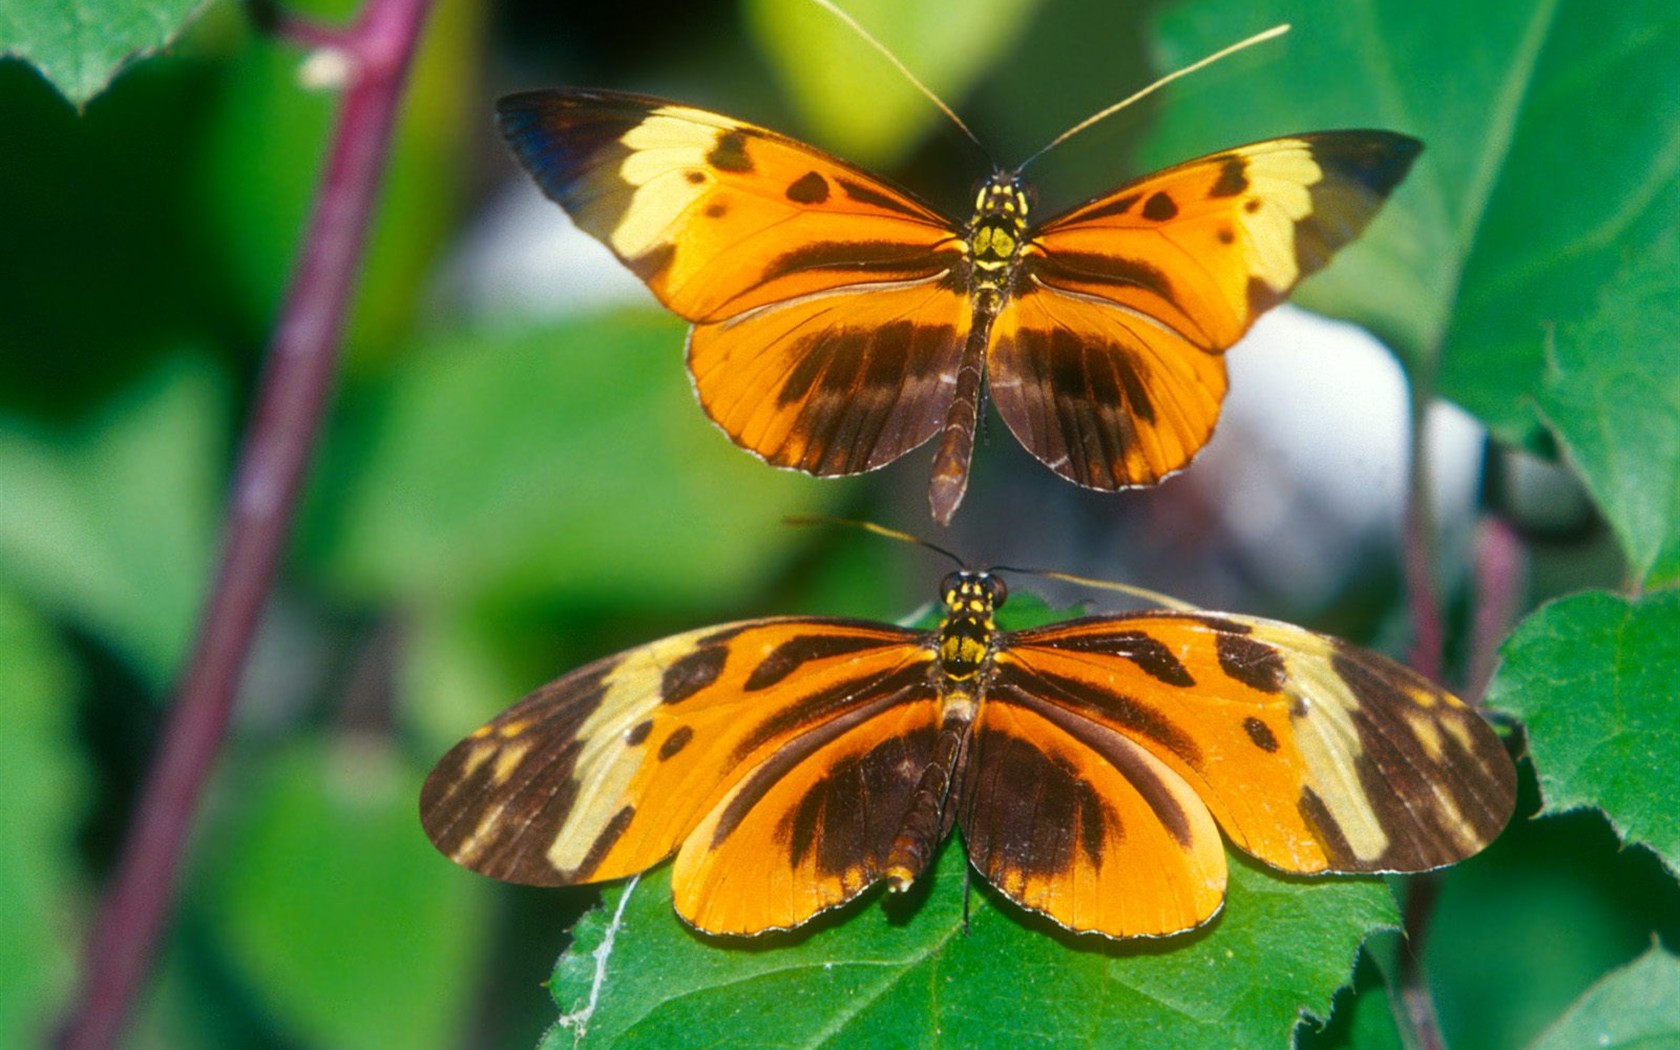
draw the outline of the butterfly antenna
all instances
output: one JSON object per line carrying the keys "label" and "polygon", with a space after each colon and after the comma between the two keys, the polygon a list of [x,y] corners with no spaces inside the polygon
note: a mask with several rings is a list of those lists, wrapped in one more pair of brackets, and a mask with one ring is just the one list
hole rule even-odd
{"label": "butterfly antenna", "polygon": [[989,570],[1044,577],[1087,587],[1124,593],[1175,611],[1191,613],[1201,611],[1198,606],[1162,593],[1138,586],[1112,581],[1079,576],[1058,571],[1004,566],[995,566]]}
{"label": "butterfly antenna", "polygon": [[[1189,65],[1166,75],[1130,96],[1096,113],[1063,132],[1020,164],[1014,171],[1017,175],[1041,156],[1070,138],[1171,83],[1233,54],[1286,33],[1291,28],[1289,24],[1280,24],[1220,50]],[[822,4],[826,0],[813,0]]]}
{"label": "butterfly antenna", "polygon": [[986,149],[972,131],[951,108],[914,75],[902,61],[849,14],[830,0],[811,0],[814,4],[828,11],[850,28],[858,36],[882,55],[914,87],[953,122],[962,133],[984,154]]}
{"label": "butterfly antenna", "polygon": [[783,517],[783,523],[794,526],[835,525],[854,527],[887,538],[920,546],[949,558],[960,567],[966,568],[967,563],[953,552],[907,532],[891,529],[872,522],[821,515],[793,515]]}

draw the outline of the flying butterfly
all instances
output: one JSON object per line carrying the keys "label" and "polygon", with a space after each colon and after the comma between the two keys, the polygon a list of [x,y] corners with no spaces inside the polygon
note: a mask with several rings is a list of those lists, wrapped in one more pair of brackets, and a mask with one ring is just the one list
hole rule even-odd
{"label": "flying butterfly", "polygon": [[994,624],[1007,590],[997,573],[960,571],[942,582],[942,621],[930,631],[850,619],[783,616],[703,628],[612,655],[552,681],[470,735],[442,757],[422,788],[420,818],[434,845],[456,863],[502,881],[567,886],[628,877],[676,855],[672,880],[677,913],[709,934],[748,935],[795,927],[885,881],[893,891],[909,888],[956,825],[974,869],[1006,898],[1071,930],[1117,938],[1167,935],[1203,924],[1223,906],[1227,862],[1220,838],[1274,868],[1300,874],[1425,871],[1472,856],[1501,832],[1515,805],[1515,770],[1497,735],[1464,703],[1387,657],[1279,621],[1183,609],[1084,618],[1013,632]]}
{"label": "flying butterfly", "polygon": [[[1238,146],[1137,179],[1051,218],[1039,219],[1022,170],[1046,150],[1167,82],[1288,27],[1278,27],[1183,69],[1077,125],[1013,170],[997,170],[979,186],[971,216],[963,222],[888,181],[812,146],[733,118],[661,99],[612,91],[560,89],[513,94],[498,101],[500,130],[547,196],[617,255],[669,309],[691,323],[687,364],[704,411],[734,442],[772,464],[827,477],[877,469],[941,434],[929,493],[933,518],[946,525],[965,493],[983,385],[1008,428],[1031,454],[1070,482],[1102,491],[1152,484],[1185,466],[1212,436],[1228,381],[1222,356],[1259,317],[1363,230],[1422,149],[1415,138],[1375,129],[1314,132]],[[976,144],[960,119],[860,28]]]}

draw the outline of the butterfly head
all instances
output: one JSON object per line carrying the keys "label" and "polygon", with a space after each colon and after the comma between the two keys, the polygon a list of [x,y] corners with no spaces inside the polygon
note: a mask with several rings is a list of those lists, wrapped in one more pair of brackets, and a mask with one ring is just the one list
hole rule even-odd
{"label": "butterfly head", "polygon": [[1017,259],[1025,239],[1028,212],[1031,202],[1026,185],[1018,178],[1009,172],[998,172],[982,184],[978,192],[968,242],[970,262],[974,269],[974,287],[981,292],[1000,290],[1009,270]]}
{"label": "butterfly head", "polygon": [[939,657],[942,668],[949,678],[960,681],[974,676],[985,663],[997,633],[993,613],[1007,600],[1007,588],[1002,579],[989,573],[964,570],[948,574],[940,587],[944,612],[938,632]]}

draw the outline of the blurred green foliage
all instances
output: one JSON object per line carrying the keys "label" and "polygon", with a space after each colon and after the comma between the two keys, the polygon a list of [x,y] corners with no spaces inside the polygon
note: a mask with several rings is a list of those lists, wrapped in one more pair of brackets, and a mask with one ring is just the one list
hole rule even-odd
{"label": "blurred green foliage", "polygon": [[[414,819],[415,786],[443,747],[535,684],[597,655],[701,623],[790,610],[899,618],[925,601],[944,564],[858,534],[778,525],[785,512],[851,513],[927,531],[919,465],[834,483],[769,470],[731,447],[695,408],[681,364],[681,326],[653,310],[580,306],[568,317],[469,319],[437,279],[495,184],[520,179],[489,128],[493,95],[516,86],[585,81],[724,105],[877,167],[954,209],[967,202],[977,157],[881,60],[819,12],[768,0],[562,7],[446,0],[432,13],[358,290],[343,378],[294,541],[189,868],[185,892],[134,1046],[531,1046],[556,1015],[540,985],[593,891],[537,892],[493,886],[433,855]],[[195,619],[219,538],[218,504],[323,157],[335,99],[299,84],[300,53],[253,30],[233,4],[207,7],[161,58],[138,63],[96,95],[128,55],[178,37],[187,7],[113,0],[64,7],[0,0],[0,50],[34,60],[0,62],[0,665],[8,717],[0,757],[12,798],[1,913],[0,1044],[35,1039],[54,1015]],[[1427,139],[1425,158],[1366,237],[1303,291],[1304,302],[1369,325],[1415,370],[1511,442],[1555,441],[1582,476],[1626,563],[1581,562],[1585,587],[1673,584],[1680,558],[1680,267],[1675,236],[1680,14],[1655,0],[1604,7],[1579,1],[1117,4],[1094,1],[856,4],[850,8],[958,111],[1002,164],[1163,71],[1283,19],[1297,26],[1284,43],[1235,58],[1080,136],[1033,167],[1048,207],[1070,204],[1145,166],[1264,136],[1332,126],[1389,126]],[[1458,1048],[1583,1045],[1581,1032],[1674,1040],[1675,1020],[1637,1004],[1670,1001],[1680,904],[1675,884],[1672,593],[1629,601],[1599,592],[1545,607],[1512,641],[1495,696],[1529,721],[1540,779],[1502,842],[1445,875],[1428,957],[1445,1035]],[[917,947],[961,983],[944,1015],[911,994],[880,1016],[916,1045],[934,1023],[973,1032],[963,996],[1033,987],[1024,1004],[1061,1018],[1074,991],[1129,1017],[1202,1017],[1252,969],[1218,970],[1226,929],[1187,944],[1095,954],[1034,933],[982,897],[972,942]],[[1183,1045],[1284,1045],[1297,1005],[1323,1012],[1366,927],[1387,915],[1371,882],[1315,884],[1298,900],[1357,899],[1279,916],[1252,898],[1276,879],[1240,868],[1226,925],[1256,938],[1245,967],[1289,970],[1289,993],[1228,1021],[1172,1029]],[[1008,500],[1038,469],[1001,440],[980,450],[975,498],[944,542],[982,563],[990,555],[1116,576],[1137,567],[1087,561],[1173,492]],[[677,927],[658,873],[642,883],[628,912],[654,951],[769,968],[820,955],[833,936],[879,937],[890,927],[873,902],[788,951],[720,952]],[[1399,1046],[1379,966],[1366,964],[1311,1047]],[[949,941],[962,867],[948,850],[924,909],[895,934]],[[732,1017],[772,1010],[785,986],[748,984],[724,1000],[695,993],[697,1016],[727,1038]],[[597,1034],[636,1023],[635,987],[603,1006]],[[552,991],[570,1010],[582,954],[563,961]],[[645,996],[686,1040],[693,1028],[658,990]],[[1159,1016],[1102,982],[1136,980],[1136,998],[1179,1005]],[[78,10],[113,32],[64,32]],[[578,934],[586,949],[608,918],[594,911]],[[1031,1041],[1020,1017],[999,1042]],[[342,19],[351,2],[307,7]]]}

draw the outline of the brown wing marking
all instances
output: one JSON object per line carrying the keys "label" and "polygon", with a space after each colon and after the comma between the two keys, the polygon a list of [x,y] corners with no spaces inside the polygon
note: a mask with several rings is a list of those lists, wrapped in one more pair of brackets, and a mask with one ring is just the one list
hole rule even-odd
{"label": "brown wing marking", "polygon": [[1005,896],[1069,929],[1118,937],[1167,935],[1200,925],[1220,909],[1226,878],[1225,858],[1217,827],[1190,784],[1148,750],[1105,725],[1072,717],[1051,707],[1024,703],[1021,691],[994,685],[976,719],[957,816],[973,866]]}
{"label": "brown wing marking", "polygon": [[877,468],[928,441],[944,423],[970,321],[968,302],[941,277],[908,284],[866,286],[815,295],[760,309],[724,322],[697,325],[689,338],[689,365],[702,406],[732,440],[771,463],[825,476],[856,473]]}
{"label": "brown wing marking", "polygon": [[716,934],[751,934],[797,926],[816,914],[850,900],[886,876],[889,856],[913,804],[924,773],[934,758],[939,712],[937,693],[925,674],[899,676],[890,686],[871,693],[870,703],[793,739],[756,766],[710,806],[710,811],[683,843],[673,868],[673,894],[677,912],[697,929]]}
{"label": "brown wing marking", "polygon": [[931,655],[915,632],[859,621],[794,618],[748,622],[687,632],[598,661],[545,686],[468,737],[442,758],[427,780],[421,795],[422,825],[440,850],[465,867],[499,879],[537,885],[565,885],[615,878],[641,871],[670,855],[719,795],[794,739],[878,699],[880,693],[923,678]]}
{"label": "brown wing marking", "polygon": [[1086,487],[1109,490],[1154,483],[1183,467],[1211,436],[1227,385],[1223,358],[1203,351],[1148,315],[1079,293],[1062,292],[1045,285],[1029,285],[1006,306],[993,325],[988,364],[989,390],[1002,418],[1024,447],[1058,474]]}
{"label": "brown wing marking", "polygon": [[692,322],[716,322],[764,305],[847,285],[917,280],[949,270],[960,262],[962,249],[952,221],[900,188],[809,145],[721,115],[641,95],[563,89],[514,94],[497,103],[502,134],[548,196],[567,210],[578,226],[610,247],[670,309]]}
{"label": "brown wing marking", "polygon": [[1235,845],[1268,864],[1293,873],[1423,871],[1462,859],[1485,847],[1505,825],[1515,804],[1515,771],[1497,736],[1471,709],[1413,672],[1379,655],[1288,624],[1248,617],[1149,613],[1074,621],[1019,633],[999,661],[1010,689],[1076,717],[1105,725],[1149,750],[1193,786]]}

